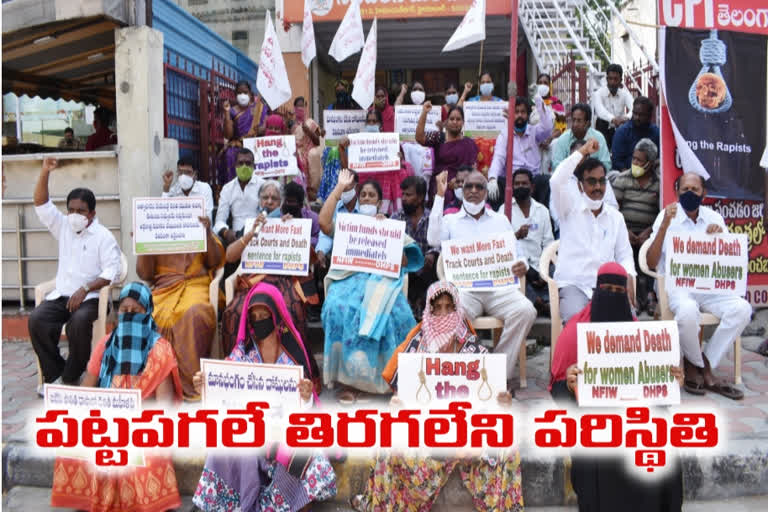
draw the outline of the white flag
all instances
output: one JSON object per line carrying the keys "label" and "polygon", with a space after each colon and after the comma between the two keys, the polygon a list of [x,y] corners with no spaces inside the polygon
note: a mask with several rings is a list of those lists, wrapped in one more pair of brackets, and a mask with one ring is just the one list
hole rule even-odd
{"label": "white flag", "polygon": [[306,68],[309,68],[311,62],[316,56],[316,48],[313,24],[311,6],[312,0],[305,0],[304,7],[304,14],[302,36],[302,60]]}
{"label": "white flag", "polygon": [[290,99],[292,94],[286,68],[277,36],[269,10],[266,14],[265,32],[258,65],[257,88],[259,93],[271,109],[275,109]]}
{"label": "white flag", "polygon": [[377,20],[374,19],[363,49],[356,74],[353,83],[352,99],[356,101],[363,109],[366,109],[373,103],[375,94],[375,78],[377,55]]}
{"label": "white flag", "polygon": [[485,0],[473,0],[471,7],[465,15],[460,24],[441,52],[453,51],[485,39]]}
{"label": "white flag", "polygon": [[360,0],[352,0],[344,17],[335,35],[328,52],[337,62],[341,62],[361,49],[364,45],[364,35],[361,15],[360,10]]}

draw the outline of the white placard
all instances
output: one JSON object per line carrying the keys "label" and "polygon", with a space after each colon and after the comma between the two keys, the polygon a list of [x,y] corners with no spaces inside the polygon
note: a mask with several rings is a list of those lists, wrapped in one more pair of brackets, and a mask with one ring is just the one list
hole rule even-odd
{"label": "white placard", "polygon": [[251,150],[255,155],[254,175],[267,178],[298,175],[300,171],[297,163],[295,135],[269,136],[243,139],[243,147]]}
{"label": "white placard", "polygon": [[348,168],[359,173],[390,171],[399,170],[401,166],[399,154],[399,135],[395,133],[358,133],[348,135],[350,143],[347,150],[348,158]]}
{"label": "white placard", "polygon": [[622,407],[675,404],[680,404],[680,391],[678,383],[670,373],[670,367],[680,365],[680,350],[677,323],[673,321],[625,322],[578,323],[577,328],[577,365],[583,372],[578,376],[577,395],[579,406]]}
{"label": "white placard", "polygon": [[743,297],[746,293],[748,266],[748,239],[746,234],[720,234],[710,235],[703,233],[679,232],[670,232],[666,234],[665,245],[666,260],[665,265],[665,286],[668,291],[686,291],[694,293],[732,295]]}
{"label": "white placard", "polygon": [[282,52],[269,9],[267,10],[263,43],[261,49],[256,85],[259,93],[271,109],[276,109],[291,98],[292,93]]}
{"label": "white placard", "polygon": [[377,56],[377,20],[374,19],[364,46],[353,83],[352,99],[356,101],[362,108],[366,109],[373,104],[375,91],[375,80]]}
{"label": "white placard", "polygon": [[133,245],[134,255],[172,254],[207,252],[207,240],[206,231],[198,218],[206,216],[205,201],[203,197],[193,196],[194,197],[142,198],[133,198]]}
{"label": "white placard", "polygon": [[[400,141],[411,141],[415,140],[416,126],[423,110],[422,105],[400,105],[395,107],[395,132],[400,133]],[[425,127],[425,132],[430,131],[438,131],[436,123],[441,121],[441,111],[442,107],[434,105],[427,115]]]}
{"label": "white placard", "polygon": [[513,274],[512,269],[513,264],[516,260],[516,241],[514,232],[510,230],[506,232],[493,234],[474,239],[456,240],[443,241],[441,254],[446,279],[460,289],[479,291],[490,291],[500,288],[519,285],[519,278]]}
{"label": "white placard", "polygon": [[464,135],[472,137],[496,137],[504,128],[508,121],[503,115],[503,109],[509,105],[506,101],[468,101],[464,103],[465,122],[464,125]]}
{"label": "white placard", "polygon": [[[306,276],[309,272],[310,246],[312,219],[292,219],[285,222],[277,218],[267,218],[258,235],[251,240],[249,244],[243,251],[240,264],[241,272],[248,273]],[[245,221],[246,228],[252,227],[255,219],[251,218]]]}
{"label": "white placard", "polygon": [[358,214],[341,213],[336,216],[333,248],[331,262],[331,269],[358,271],[398,278],[401,270],[405,230],[405,222],[387,219],[383,220]]}
{"label": "white placard", "polygon": [[325,141],[328,143],[338,142],[343,136],[360,132],[364,129],[366,118],[366,111],[361,109],[356,110],[323,110],[324,119]]}

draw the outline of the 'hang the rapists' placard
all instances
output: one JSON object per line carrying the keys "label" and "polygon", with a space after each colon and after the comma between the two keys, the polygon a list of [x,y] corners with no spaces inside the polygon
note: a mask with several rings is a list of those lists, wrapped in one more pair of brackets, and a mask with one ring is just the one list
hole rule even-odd
{"label": "'hang the rapists' placard", "polygon": [[365,126],[366,114],[365,110],[360,109],[356,110],[323,110],[324,122],[325,140],[328,145],[335,145],[343,136],[361,132]]}
{"label": "'hang the rapists' placard", "polygon": [[399,170],[401,165],[399,155],[399,133],[358,133],[349,135],[348,160],[348,168],[359,173],[372,172],[392,171]]}
{"label": "'hang the rapists' placard", "polygon": [[722,234],[710,235],[703,233],[677,232],[669,232],[665,239],[666,267],[665,286],[669,292],[678,290],[696,293],[745,296],[746,291],[748,268],[748,242],[746,234]]}
{"label": "'hang the rapists' placard", "polygon": [[680,352],[677,323],[673,321],[632,322],[578,323],[577,328],[577,365],[583,371],[578,377],[577,395],[579,406],[629,407],[639,405],[663,405],[680,403],[680,391],[678,383],[670,373],[670,367],[679,366]]}
{"label": "'hang the rapists' placard", "polygon": [[[395,107],[395,132],[400,133],[400,141],[414,141],[417,124],[423,110],[422,105],[399,105]],[[441,120],[441,106],[433,106],[427,115],[425,127],[425,132],[438,130],[436,123]]]}
{"label": "'hang the rapists' placard", "polygon": [[513,264],[516,260],[516,239],[512,230],[505,232],[473,239],[443,241],[441,254],[446,279],[460,289],[479,291],[491,291],[499,288],[518,285],[519,281],[512,271]]}
{"label": "'hang the rapists' placard", "polygon": [[[286,221],[276,218],[268,218],[257,236],[253,238],[242,254],[240,265],[242,273],[250,273],[307,276],[309,272],[310,244],[312,224],[312,219],[293,219]],[[246,219],[245,226],[252,227],[255,219]]]}
{"label": "'hang the rapists' placard", "polygon": [[464,112],[465,116],[464,131],[464,135],[472,137],[496,137],[504,128],[508,121],[503,114],[504,109],[509,104],[504,101],[477,101],[469,102],[464,102]]}
{"label": "'hang the rapists' placard", "polygon": [[133,242],[134,255],[147,255],[207,252],[207,240],[206,231],[198,218],[206,216],[204,197],[177,197],[161,198],[133,198]]}
{"label": "'hang the rapists' placard", "polygon": [[254,174],[264,178],[299,175],[299,169],[296,156],[296,146],[295,135],[269,136],[243,139],[243,147],[251,150],[255,157]]}
{"label": "'hang the rapists' placard", "polygon": [[382,275],[398,279],[401,270],[405,230],[405,222],[387,219],[381,220],[363,215],[347,214],[337,214],[336,218],[333,248],[331,262],[331,268],[337,270],[348,270]]}
{"label": "'hang the rapists' placard", "polygon": [[299,409],[301,405],[299,384],[303,377],[303,367],[298,365],[261,364],[231,361],[200,359],[201,371],[204,376],[202,391],[202,404],[204,408],[223,408],[245,407],[249,401],[263,401],[269,403],[271,412],[264,415],[279,414],[279,410],[285,407]]}

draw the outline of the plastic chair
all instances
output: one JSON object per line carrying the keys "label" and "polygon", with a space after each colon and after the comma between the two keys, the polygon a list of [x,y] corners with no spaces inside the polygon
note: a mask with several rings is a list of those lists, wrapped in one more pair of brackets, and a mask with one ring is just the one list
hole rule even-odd
{"label": "plastic chair", "polygon": [[215,324],[216,326],[212,344],[211,358],[220,359],[219,346],[220,325],[218,313],[219,307],[219,300],[220,282],[224,273],[224,266],[218,268],[209,286],[209,301],[214,311]]}
{"label": "plastic chair", "polygon": [[[128,268],[128,264],[126,256],[121,252],[121,270],[117,280],[113,283],[103,287],[99,290],[98,307],[98,315],[93,324],[91,347],[92,349],[106,334],[106,322],[109,311],[109,307],[111,300],[111,288],[122,286],[127,276]],[[35,307],[39,306],[45,299],[45,296],[55,289],[56,283],[55,277],[54,279],[41,283],[35,287]],[[40,366],[39,359],[35,356],[38,368],[38,385],[43,385],[43,374]],[[65,329],[66,323],[62,327],[62,335],[65,335]]]}
{"label": "plastic chair", "polygon": [[560,240],[555,240],[542,252],[539,265],[539,271],[541,278],[547,282],[550,302],[551,335],[550,350],[550,368],[553,357],[557,340],[562,330],[562,323],[560,319],[559,302],[559,290],[557,284],[549,274],[550,263],[556,266]]}
{"label": "plastic chair", "polygon": [[[659,304],[662,320],[674,320],[675,318],[669,307],[669,300],[665,285],[665,276],[650,269],[647,262],[647,253],[653,240],[649,239],[644,242],[639,251],[638,259],[642,272],[657,280]],[[734,382],[737,386],[742,384],[741,337],[737,336],[734,341]],[[721,319],[710,313],[701,312],[700,319],[700,327],[707,325],[718,325]],[[701,343],[701,331],[700,329],[699,336]],[[659,262],[663,264],[666,262]]]}

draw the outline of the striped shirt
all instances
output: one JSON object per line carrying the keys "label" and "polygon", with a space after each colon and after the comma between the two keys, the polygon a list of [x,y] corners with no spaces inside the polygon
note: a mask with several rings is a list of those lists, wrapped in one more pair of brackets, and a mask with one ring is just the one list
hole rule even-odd
{"label": "striped shirt", "polygon": [[660,181],[653,170],[651,178],[645,186],[641,186],[638,180],[632,176],[631,170],[626,170],[617,175],[612,183],[615,195],[619,205],[619,209],[624,217],[628,230],[636,233],[644,230],[652,225],[660,210],[659,201]]}

